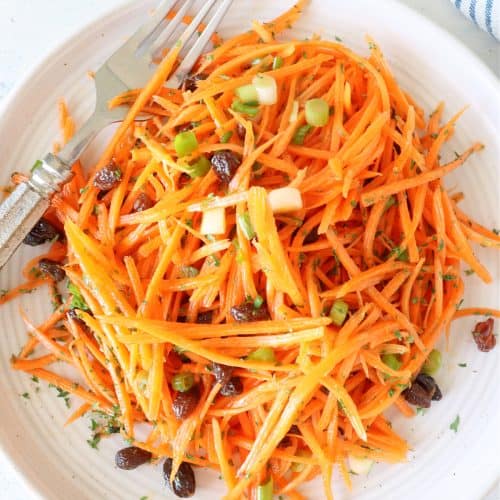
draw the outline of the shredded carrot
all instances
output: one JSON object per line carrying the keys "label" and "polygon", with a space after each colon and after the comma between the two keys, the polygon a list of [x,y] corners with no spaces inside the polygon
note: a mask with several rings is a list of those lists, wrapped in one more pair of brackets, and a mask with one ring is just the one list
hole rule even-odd
{"label": "shredded carrot", "polygon": [[[326,498],[333,498],[331,479],[336,464],[349,484],[348,455],[392,462],[404,461],[409,446],[382,415],[391,406],[408,418],[416,414],[402,392],[412,383],[438,339],[454,319],[476,315],[500,316],[498,308],[458,308],[464,292],[459,263],[463,262],[486,283],[493,279],[473,251],[474,244],[499,249],[500,235],[473,221],[457,207],[462,195],[448,195],[442,180],[484,147],[477,142],[451,161],[441,164],[440,149],[452,136],[462,110],[442,125],[443,102],[427,121],[422,109],[398,84],[378,46],[371,40],[369,57],[359,56],[339,43],[318,39],[277,42],[275,36],[296,21],[306,2],[302,1],[271,23],[252,22],[250,31],[223,42],[199,60],[195,70],[205,74],[193,91],[169,90],[163,86],[176,64],[178,46],[160,61],[155,75],[143,89],[131,89],[109,101],[109,107],[127,106],[131,109],[96,164],[86,169],[76,162],[73,179],[54,197],[45,217],[66,236],[23,268],[24,283],[0,294],[0,305],[47,284],[54,293],[55,312],[37,327],[22,313],[29,337],[11,367],[47,381],[83,400],[66,425],[98,409],[119,420],[125,437],[157,457],[173,457],[172,479],[183,461],[218,469],[228,488],[226,499],[256,498],[258,487],[271,480],[275,493],[301,499],[297,487],[321,474]],[[277,95],[274,103],[237,106],[238,88],[251,83],[258,72],[275,80]],[[69,297],[60,298],[55,280],[43,271],[42,258],[62,266],[70,282]],[[115,187],[101,194],[93,183],[96,172],[112,161],[120,171]],[[327,106],[326,126],[308,127],[305,103],[319,97]],[[188,417],[178,420],[179,380],[194,384],[194,405]],[[60,117],[64,143],[72,136],[75,123],[61,100]],[[193,149],[180,156],[178,132],[190,130]],[[276,206],[280,187],[298,195],[294,205]],[[83,383],[57,373],[58,360],[74,367]],[[139,422],[153,425],[143,442],[135,434]],[[229,382],[217,378],[222,365],[232,373]],[[140,112],[151,116],[146,122],[134,123]],[[389,355],[398,359],[398,367],[385,362]]]}

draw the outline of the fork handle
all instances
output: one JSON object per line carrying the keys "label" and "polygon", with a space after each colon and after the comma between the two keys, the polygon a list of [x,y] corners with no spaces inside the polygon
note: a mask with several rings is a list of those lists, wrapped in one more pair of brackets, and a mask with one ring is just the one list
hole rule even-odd
{"label": "fork handle", "polygon": [[110,122],[101,114],[95,112],[77,132],[57,156],[49,153],[33,171],[29,180],[18,185],[5,201],[0,206],[0,269],[2,268],[19,245],[48,208],[51,196],[63,186],[72,176],[71,167],[94,137],[99,130]]}

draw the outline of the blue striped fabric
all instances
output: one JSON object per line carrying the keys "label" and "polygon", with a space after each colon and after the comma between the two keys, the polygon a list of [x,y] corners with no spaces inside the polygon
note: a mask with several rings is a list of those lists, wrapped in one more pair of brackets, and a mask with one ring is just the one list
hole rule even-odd
{"label": "blue striped fabric", "polygon": [[473,21],[473,22],[496,38],[498,40],[500,40],[500,0],[451,0],[454,4],[462,13]]}

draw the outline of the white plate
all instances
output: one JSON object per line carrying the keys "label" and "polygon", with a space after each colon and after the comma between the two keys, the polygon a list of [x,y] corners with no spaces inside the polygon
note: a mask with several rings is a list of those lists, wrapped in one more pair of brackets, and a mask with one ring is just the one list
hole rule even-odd
{"label": "white plate", "polygon": [[[499,84],[487,68],[457,41],[412,11],[393,1],[378,2],[367,0],[313,0],[293,33],[301,38],[315,32],[327,38],[337,35],[356,50],[367,51],[363,36],[368,33],[379,42],[401,84],[430,112],[441,98],[447,102],[446,117],[467,104],[469,108],[461,120],[447,154],[462,150],[474,140],[481,139],[488,147],[447,180],[449,186],[455,186],[466,193],[465,208],[487,227],[500,227],[500,166]],[[500,348],[486,355],[477,351],[469,333],[474,320],[463,320],[453,328],[451,345],[438,379],[445,397],[424,415],[408,421],[395,414],[394,425],[412,446],[407,463],[392,466],[376,465],[367,477],[354,477],[354,491],[347,494],[340,479],[336,478],[336,498],[382,499],[480,499],[499,476],[498,443],[498,409],[500,405],[496,365]],[[90,433],[84,420],[64,429],[62,425],[70,412],[51,389],[34,390],[36,386],[27,376],[10,371],[9,358],[23,343],[25,332],[18,313],[20,304],[34,320],[42,320],[49,309],[46,297],[42,293],[29,295],[0,309],[0,329],[4,337],[0,347],[0,392],[3,402],[0,414],[0,444],[32,490],[45,498],[62,499],[138,499],[145,494],[149,499],[167,496],[158,468],[144,467],[132,472],[121,472],[114,467],[114,453],[121,443],[119,438],[103,441],[98,452],[86,445]],[[43,61],[6,101],[0,114],[0,139],[3,169],[0,175],[0,184],[5,184],[10,170],[25,170],[48,149],[58,136],[56,106],[59,97],[65,96],[79,123],[89,114],[93,101],[93,88],[85,72],[97,67],[145,17],[155,1],[134,2],[114,11],[86,27]],[[247,28],[251,18],[269,19],[291,5],[292,1],[236,0],[221,30],[222,34],[232,35]],[[500,261],[498,253],[480,248],[478,252],[496,280],[489,288],[473,277],[467,278],[466,305],[500,306]],[[37,251],[23,246],[0,274],[0,288],[8,288],[20,282],[20,267]],[[225,487],[213,472],[197,471],[197,499],[212,499],[222,496]],[[316,482],[307,485],[304,491],[308,498],[322,498],[321,486]],[[461,426],[456,434],[448,428],[458,413]],[[457,367],[462,362],[468,363],[466,368]],[[20,396],[30,392],[30,400]]]}

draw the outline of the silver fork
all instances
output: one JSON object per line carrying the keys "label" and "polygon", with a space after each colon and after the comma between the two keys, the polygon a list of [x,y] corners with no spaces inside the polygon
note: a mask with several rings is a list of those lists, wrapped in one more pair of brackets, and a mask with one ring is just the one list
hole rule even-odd
{"label": "silver fork", "polygon": [[[152,61],[153,54],[161,47],[167,44],[195,0],[162,0],[148,21],[100,67],[95,76],[96,94],[96,104],[94,112],[73,137],[57,155],[47,154],[37,165],[28,181],[21,183],[0,206],[0,270],[15,250],[48,208],[51,196],[61,188],[63,184],[71,178],[71,166],[79,157],[98,132],[110,124],[124,119],[128,111],[127,107],[119,107],[109,110],[107,104],[111,98],[128,90],[143,87],[153,74]],[[211,36],[221,21],[233,0],[205,0],[199,11],[175,43],[184,47],[195,33],[200,23],[205,20],[206,27],[185,55],[174,74],[167,80],[166,87],[179,88],[185,77],[191,69]],[[166,15],[176,3],[181,4],[174,18],[170,21],[166,21]]]}

